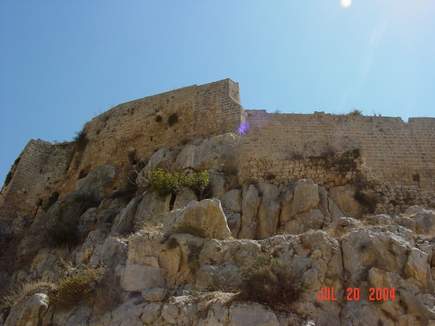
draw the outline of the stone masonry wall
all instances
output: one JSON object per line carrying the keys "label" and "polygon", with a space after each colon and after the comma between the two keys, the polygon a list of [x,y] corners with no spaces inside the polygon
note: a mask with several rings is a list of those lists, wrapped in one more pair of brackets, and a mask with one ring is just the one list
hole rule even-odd
{"label": "stone masonry wall", "polygon": [[240,123],[242,115],[242,111],[239,101],[239,93],[238,84],[227,79],[218,82],[197,86],[192,86],[133,101],[119,105],[92,120],[86,125],[84,130],[87,140],[86,146],[75,154],[68,173],[68,179],[63,192],[71,191],[77,179],[99,165],[110,164],[118,167],[118,176],[125,176],[129,160],[129,155],[142,159],[146,159],[156,150],[162,147],[169,147],[181,144],[197,137],[204,137],[236,130]]}
{"label": "stone masonry wall", "polygon": [[[121,104],[96,117],[86,124],[78,142],[53,145],[47,142],[31,140],[12,168],[8,184],[2,189],[0,199],[0,216],[22,212],[30,213],[56,191],[62,195],[74,190],[76,181],[98,166],[109,163],[117,168],[117,177],[113,191],[121,187],[135,160],[146,159],[158,148],[176,146],[197,138],[236,131],[242,121],[247,121],[250,127],[247,133],[241,137],[239,152],[239,176],[242,183],[249,180],[291,180],[311,177],[315,182],[331,187],[349,184],[356,177],[363,175],[365,179],[397,187],[386,191],[398,191],[408,198],[410,188],[414,192],[435,192],[435,118],[411,118],[407,124],[399,118],[385,117],[367,117],[356,115],[332,115],[319,112],[312,114],[270,114],[260,110],[244,111],[240,104],[238,84],[228,79],[199,86],[195,85]],[[19,207],[15,213],[6,207]]]}
{"label": "stone masonry wall", "polygon": [[[240,175],[242,180],[250,179],[266,179],[271,176],[280,179],[294,179],[309,177],[320,183],[334,185],[343,184],[360,170],[367,179],[393,184],[418,188],[435,191],[435,118],[414,118],[405,123],[399,118],[383,117],[367,117],[356,115],[333,115],[321,113],[309,114],[270,114],[262,110],[246,111],[246,118],[250,126],[249,132],[242,138],[240,158]],[[358,149],[359,159],[345,171],[336,171],[332,168],[319,165],[319,158],[333,154],[337,156],[348,153],[356,153]]]}
{"label": "stone masonry wall", "polygon": [[34,215],[35,209],[55,191],[63,181],[70,162],[74,146],[70,143],[54,144],[40,140],[31,140],[26,146],[15,163],[10,173],[10,179],[8,183],[4,185],[1,193],[0,210],[0,217],[4,217],[9,219],[21,214]]}

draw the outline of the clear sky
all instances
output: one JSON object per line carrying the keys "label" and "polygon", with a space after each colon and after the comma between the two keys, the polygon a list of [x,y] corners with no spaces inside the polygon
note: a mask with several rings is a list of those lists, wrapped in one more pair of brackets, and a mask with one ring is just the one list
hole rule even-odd
{"label": "clear sky", "polygon": [[86,121],[110,107],[125,101],[188,85],[205,83],[229,77],[240,83],[242,104],[247,108],[257,108],[285,112],[304,112],[323,111],[335,113],[346,113],[357,107],[367,114],[399,116],[406,120],[409,116],[435,116],[435,0],[429,0],[194,0],[92,0],[57,1],[51,0],[0,0],[0,185],[12,164],[30,138],[39,138],[52,141],[70,140]]}

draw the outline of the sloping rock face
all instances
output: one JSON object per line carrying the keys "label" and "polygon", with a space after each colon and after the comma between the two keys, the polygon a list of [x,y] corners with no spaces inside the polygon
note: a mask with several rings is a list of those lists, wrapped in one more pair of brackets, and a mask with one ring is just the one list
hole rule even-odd
{"label": "sloping rock face", "polygon": [[[56,200],[30,220],[18,219],[12,224],[0,224],[0,242],[7,250],[0,253],[4,268],[0,269],[0,279],[13,291],[0,310],[0,325],[50,326],[71,325],[227,325],[435,325],[435,210],[414,205],[399,214],[369,214],[363,203],[352,197],[353,186],[328,188],[309,179],[239,183],[235,161],[238,136],[230,133],[203,139],[197,139],[182,146],[158,149],[148,160],[134,162],[134,172],[125,182],[135,184],[127,192],[112,188],[116,170],[108,164],[97,167],[78,180],[73,191]],[[158,193],[151,185],[148,176],[156,168],[186,173],[208,171],[209,185],[200,191],[184,186],[165,194]],[[57,300],[64,281],[83,268],[103,270],[103,275],[86,286],[72,288],[79,296],[72,305],[60,306]],[[29,286],[39,281],[54,283],[54,290]],[[10,293],[7,289],[2,289],[0,296]]]}

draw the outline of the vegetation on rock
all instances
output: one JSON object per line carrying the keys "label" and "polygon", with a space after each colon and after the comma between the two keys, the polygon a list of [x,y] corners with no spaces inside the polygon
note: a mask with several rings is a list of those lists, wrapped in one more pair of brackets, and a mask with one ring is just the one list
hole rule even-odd
{"label": "vegetation on rock", "polygon": [[57,307],[64,308],[73,306],[89,296],[95,289],[98,283],[102,278],[105,271],[101,268],[95,268],[87,267],[84,269],[76,272],[60,280],[55,290],[50,292],[49,295],[50,303]]}
{"label": "vegetation on rock", "polygon": [[184,187],[190,188],[194,191],[199,195],[202,194],[209,184],[209,175],[207,171],[195,172],[190,173],[180,172],[172,172],[159,168],[158,169],[152,170],[149,175],[148,180],[150,187],[160,195],[165,196],[170,194],[174,194],[181,190]]}
{"label": "vegetation on rock", "polygon": [[32,281],[23,283],[19,286],[11,291],[1,299],[0,305],[0,309],[5,308],[11,307],[19,303],[28,298],[34,294],[44,292],[48,292],[53,291],[56,287],[55,283],[44,281]]}

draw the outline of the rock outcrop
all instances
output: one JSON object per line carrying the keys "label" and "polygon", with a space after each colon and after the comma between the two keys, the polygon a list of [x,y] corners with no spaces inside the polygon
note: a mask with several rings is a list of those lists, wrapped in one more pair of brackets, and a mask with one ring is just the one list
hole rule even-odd
{"label": "rock outcrop", "polygon": [[[319,151],[327,141],[309,143],[302,153],[279,153],[278,165],[270,164],[269,159],[249,161],[243,150],[262,141],[246,135],[248,115],[239,115],[245,128],[236,134],[207,115],[206,120],[214,125],[211,132],[203,125],[201,135],[191,132],[183,135],[176,125],[190,126],[189,120],[198,127],[206,107],[210,105],[230,123],[235,121],[232,108],[238,100],[233,84],[223,83],[218,93],[214,87],[190,88],[181,92],[186,115],[178,116],[171,92],[156,99],[145,99],[140,103],[157,103],[146,115],[131,103],[121,111],[115,110],[98,117],[86,127],[87,137],[76,140],[76,144],[59,146],[53,151],[44,143],[45,152],[37,154],[41,162],[51,157],[60,166],[52,171],[42,171],[37,181],[54,178],[44,191],[43,183],[28,188],[32,193],[25,197],[25,173],[18,173],[0,204],[0,297],[4,297],[0,306],[0,326],[121,325],[263,325],[277,326],[288,325],[435,325],[435,209],[429,205],[431,196],[419,188],[394,192],[390,186],[369,178],[371,171],[353,142],[345,140],[344,152]],[[101,137],[119,125],[135,124],[126,134],[115,132],[124,146],[118,147]],[[14,174],[24,163],[34,174],[35,168],[24,154],[24,162],[14,164]],[[13,210],[21,198],[28,198],[22,209]],[[266,115],[259,115],[254,128],[260,128]],[[155,130],[157,135],[147,133],[146,139],[140,132],[148,128]],[[219,92],[227,95],[221,102]],[[201,101],[200,91],[208,100]]]}

